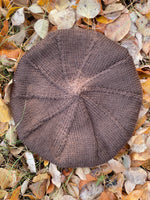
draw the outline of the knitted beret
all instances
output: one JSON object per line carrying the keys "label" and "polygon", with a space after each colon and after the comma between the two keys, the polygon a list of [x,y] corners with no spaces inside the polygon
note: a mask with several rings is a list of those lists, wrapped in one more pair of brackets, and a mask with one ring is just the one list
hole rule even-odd
{"label": "knitted beret", "polygon": [[54,32],[50,32],[45,39],[29,50],[21,59],[14,75],[14,80],[11,92],[11,99],[10,104],[12,112],[17,129],[19,139],[32,151],[39,155],[43,158],[61,167],[92,167],[106,162],[116,155],[119,151],[126,143],[132,135],[134,131],[142,101],[142,88],[133,61],[126,48],[120,46],[107,38],[102,34],[91,30],[70,29],[68,30],[59,30]]}

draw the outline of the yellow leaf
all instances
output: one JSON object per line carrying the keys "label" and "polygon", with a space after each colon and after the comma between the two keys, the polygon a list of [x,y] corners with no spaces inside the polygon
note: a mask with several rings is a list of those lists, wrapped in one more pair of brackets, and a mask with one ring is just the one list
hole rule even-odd
{"label": "yellow leaf", "polygon": [[146,16],[150,21],[150,12],[146,14]]}
{"label": "yellow leaf", "polygon": [[46,5],[47,0],[38,0],[37,3],[38,5],[43,6],[45,3]]}
{"label": "yellow leaf", "polygon": [[4,135],[5,131],[8,130],[8,122],[2,123],[0,121],[0,136]]}
{"label": "yellow leaf", "polygon": [[49,173],[43,173],[45,174],[40,174],[36,176],[33,178],[33,182],[38,182],[45,179],[49,179],[51,177],[47,174]]}
{"label": "yellow leaf", "polygon": [[102,16],[98,17],[96,17],[96,21],[101,23],[104,24],[108,24],[112,22],[113,20],[105,18],[107,17]]}
{"label": "yellow leaf", "polygon": [[19,197],[21,186],[20,186],[16,188],[13,192],[10,200],[19,200]]}
{"label": "yellow leaf", "polygon": [[12,117],[10,113],[10,111],[8,107],[1,98],[0,100],[0,122],[9,122],[10,121]]}
{"label": "yellow leaf", "polygon": [[11,4],[10,0],[3,0],[3,3],[7,9],[11,8],[12,7]]}
{"label": "yellow leaf", "polygon": [[44,165],[45,167],[48,166],[49,162],[50,161],[44,160]]}
{"label": "yellow leaf", "polygon": [[6,16],[6,20],[8,20],[11,14],[15,13],[13,12],[15,11],[21,7],[11,7],[8,11]]}

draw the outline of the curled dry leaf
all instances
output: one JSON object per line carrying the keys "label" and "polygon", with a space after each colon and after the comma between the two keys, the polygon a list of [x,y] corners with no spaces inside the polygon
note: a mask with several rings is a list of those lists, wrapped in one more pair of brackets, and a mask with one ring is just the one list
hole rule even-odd
{"label": "curled dry leaf", "polygon": [[25,19],[24,12],[24,7],[23,7],[19,9],[15,12],[15,14],[11,17],[12,25],[14,26],[18,26],[24,23]]}
{"label": "curled dry leaf", "polygon": [[119,41],[124,38],[124,36],[128,33],[130,29],[131,23],[130,19],[129,14],[125,14],[127,13],[123,14],[122,14],[118,19],[113,22],[109,24],[107,24],[105,31],[105,35],[110,39],[114,41]]}
{"label": "curled dry leaf", "polygon": [[12,118],[10,111],[8,107],[4,102],[5,101],[0,98],[0,122],[9,122]]}
{"label": "curled dry leaf", "polygon": [[44,197],[46,190],[46,186],[47,180],[44,180],[37,182],[30,185],[29,187],[34,195],[35,195],[37,199],[42,199]]}
{"label": "curled dry leaf", "polygon": [[143,44],[142,50],[143,50],[145,54],[149,54],[150,57],[150,41],[145,41]]}
{"label": "curled dry leaf", "polygon": [[45,179],[49,179],[51,177],[47,174],[49,173],[43,173],[45,174],[40,174],[36,176],[33,178],[33,182],[37,182]]}
{"label": "curled dry leaf", "polygon": [[10,199],[11,200],[19,200],[19,197],[21,186],[18,187],[14,190]]}
{"label": "curled dry leaf", "polygon": [[33,13],[43,13],[43,11],[41,7],[35,3],[33,4],[27,9]]}
{"label": "curled dry leaf", "polygon": [[56,0],[56,4],[55,5],[56,9],[60,11],[66,9],[70,4],[69,0]]}
{"label": "curled dry leaf", "polygon": [[8,170],[6,169],[0,168],[0,185],[1,189],[9,188],[10,187],[14,187],[20,179],[17,175],[16,171],[12,170]]}
{"label": "curled dry leaf", "polygon": [[49,20],[52,24],[57,26],[58,29],[68,29],[72,28],[75,22],[75,13],[73,9],[69,8],[61,11],[57,11],[59,10],[53,9],[49,14]]}
{"label": "curled dry leaf", "polygon": [[144,36],[150,36],[150,27],[148,18],[144,16],[141,16],[141,17],[137,19],[136,24],[138,28],[138,29],[142,34]]}
{"label": "curled dry leaf", "polygon": [[116,173],[120,173],[125,171],[125,167],[118,161],[114,159],[112,159],[108,161],[109,164],[112,170]]}
{"label": "curled dry leaf", "polygon": [[34,24],[34,28],[37,34],[43,39],[45,38],[48,32],[48,28],[49,24],[48,20],[42,19],[41,19],[37,20],[38,21]]}
{"label": "curled dry leaf", "polygon": [[89,18],[93,18],[99,14],[101,10],[101,8],[100,3],[96,0],[87,0],[89,1],[85,0],[80,0],[77,6],[77,14],[84,17]]}
{"label": "curled dry leaf", "polygon": [[61,175],[60,171],[57,170],[57,166],[55,164],[51,163],[50,162],[49,171],[52,177],[52,182],[55,186],[56,185],[57,188],[60,188],[61,184]]}
{"label": "curled dry leaf", "polygon": [[135,7],[140,13],[144,15],[149,13],[150,11],[150,0],[149,0],[147,1],[146,1],[142,3],[140,2],[141,3],[137,3],[136,2]]}
{"label": "curled dry leaf", "polygon": [[102,185],[103,184],[99,184],[97,187],[96,182],[89,182],[86,186],[81,189],[80,196],[81,200],[89,200],[97,198],[103,191],[104,189]]}
{"label": "curled dry leaf", "polygon": [[26,161],[28,165],[29,170],[33,173],[36,173],[36,170],[35,161],[32,153],[28,151],[26,151],[24,155],[25,155]]}

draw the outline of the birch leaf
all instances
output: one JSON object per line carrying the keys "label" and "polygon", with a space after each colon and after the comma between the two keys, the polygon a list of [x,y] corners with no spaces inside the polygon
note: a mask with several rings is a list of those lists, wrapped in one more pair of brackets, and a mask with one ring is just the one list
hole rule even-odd
{"label": "birch leaf", "polygon": [[66,10],[59,11],[55,9],[52,10],[49,14],[49,20],[52,24],[57,26],[58,29],[67,29],[72,28],[75,22],[75,11],[74,13],[73,9],[69,9],[71,8],[68,9],[64,9]]}
{"label": "birch leaf", "polygon": [[21,194],[24,195],[27,189],[29,181],[29,178],[27,179],[22,183],[21,188]]}
{"label": "birch leaf", "polygon": [[24,23],[25,19],[24,12],[24,7],[23,7],[19,9],[18,9],[12,17],[11,19],[13,27],[14,26],[18,26]]}
{"label": "birch leaf", "polygon": [[43,11],[41,7],[35,3],[36,4],[33,4],[27,9],[33,13],[43,13]]}
{"label": "birch leaf", "polygon": [[70,4],[69,0],[56,0],[56,4],[55,5],[56,9],[60,11],[66,9]]}
{"label": "birch leaf", "polygon": [[43,39],[45,38],[48,32],[48,28],[49,24],[48,20],[43,19],[39,19],[34,25],[34,28],[37,34]]}
{"label": "birch leaf", "polygon": [[87,0],[89,1],[85,0],[80,0],[77,6],[77,14],[84,17],[89,18],[93,18],[98,15],[101,10],[101,8],[100,3],[96,0]]}

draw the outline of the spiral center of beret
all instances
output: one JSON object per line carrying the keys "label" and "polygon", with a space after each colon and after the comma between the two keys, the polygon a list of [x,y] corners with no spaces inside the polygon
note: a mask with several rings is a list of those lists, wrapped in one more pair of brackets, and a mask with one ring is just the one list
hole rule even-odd
{"label": "spiral center of beret", "polygon": [[74,95],[79,95],[82,91],[86,90],[85,82],[85,78],[79,78],[77,79],[76,79],[72,81],[69,82],[69,88],[68,88],[70,93]]}

